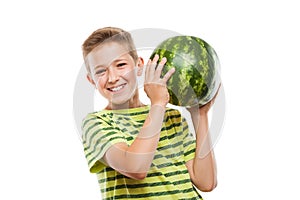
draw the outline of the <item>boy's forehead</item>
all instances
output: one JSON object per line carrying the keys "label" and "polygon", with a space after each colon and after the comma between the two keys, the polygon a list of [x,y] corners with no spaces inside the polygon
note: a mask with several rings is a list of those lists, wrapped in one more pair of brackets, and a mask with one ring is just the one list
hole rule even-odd
{"label": "boy's forehead", "polygon": [[110,64],[115,60],[121,57],[126,57],[124,56],[129,55],[128,49],[127,49],[123,46],[120,44],[111,42],[106,44],[100,45],[93,49],[87,56],[88,61],[91,67],[94,68],[95,66],[102,65],[106,65],[106,66]]}

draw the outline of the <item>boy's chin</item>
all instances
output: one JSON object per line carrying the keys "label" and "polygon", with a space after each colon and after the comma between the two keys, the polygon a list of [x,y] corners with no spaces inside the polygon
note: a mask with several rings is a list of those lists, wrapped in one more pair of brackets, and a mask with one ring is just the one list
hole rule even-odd
{"label": "boy's chin", "polygon": [[114,108],[122,108],[126,109],[124,108],[129,108],[129,99],[119,98],[121,99],[115,98],[110,101]]}
{"label": "boy's chin", "polygon": [[122,95],[117,95],[117,94],[113,96],[114,97],[110,100],[111,104],[116,106],[117,107],[121,107],[128,108],[130,107],[130,103],[132,100],[133,102],[135,98],[133,97],[135,96],[133,92],[132,94]]}

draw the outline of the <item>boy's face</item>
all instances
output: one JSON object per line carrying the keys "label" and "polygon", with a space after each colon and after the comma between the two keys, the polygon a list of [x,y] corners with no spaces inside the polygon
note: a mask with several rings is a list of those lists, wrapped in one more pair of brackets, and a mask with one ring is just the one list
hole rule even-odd
{"label": "boy's face", "polygon": [[97,47],[87,55],[87,60],[89,64],[91,71],[90,80],[96,87],[99,92],[110,102],[117,105],[124,104],[129,101],[135,93],[137,87],[137,83],[135,62],[129,54],[128,50],[120,44],[114,42],[110,42],[103,45]]}

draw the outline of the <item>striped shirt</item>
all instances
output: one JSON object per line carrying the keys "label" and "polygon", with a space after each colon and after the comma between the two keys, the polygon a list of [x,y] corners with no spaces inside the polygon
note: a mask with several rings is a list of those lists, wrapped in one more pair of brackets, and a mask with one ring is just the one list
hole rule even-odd
{"label": "striped shirt", "polygon": [[145,199],[152,200],[162,198],[167,200],[171,199],[182,200],[202,199],[200,195],[194,187],[192,183],[187,169],[185,163],[194,158],[195,152],[195,140],[193,136],[189,131],[187,123],[178,110],[167,108],[161,130],[159,143],[151,166],[146,178],[142,180],[134,180],[123,175],[103,163],[101,160],[108,148],[112,145],[120,142],[124,142],[130,145],[134,140],[142,126],[149,112],[150,106],[135,108],[124,110],[105,110],[88,114],[84,120],[82,126],[84,151],[88,164],[91,173],[97,173],[98,181],[103,199],[107,200],[118,199]]}

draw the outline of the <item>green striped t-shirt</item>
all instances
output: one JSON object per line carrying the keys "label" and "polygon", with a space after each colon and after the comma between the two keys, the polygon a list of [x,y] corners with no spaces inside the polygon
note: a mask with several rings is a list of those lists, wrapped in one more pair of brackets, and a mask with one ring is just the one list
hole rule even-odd
{"label": "green striped t-shirt", "polygon": [[151,200],[163,198],[167,200],[172,199],[184,200],[201,199],[200,195],[195,189],[192,183],[187,169],[185,163],[194,158],[195,152],[195,140],[193,136],[189,131],[187,123],[178,110],[167,108],[165,113],[163,125],[161,130],[159,143],[151,166],[146,178],[142,180],[135,180],[127,177],[119,173],[110,167],[104,164],[101,160],[108,148],[112,145],[123,141],[129,145],[133,142],[144,122],[149,112],[149,105],[142,107],[123,110],[104,110],[88,114],[84,120],[82,126],[84,151],[90,171],[97,174],[99,184],[101,192],[102,198],[106,200],[119,199],[146,199]]}

